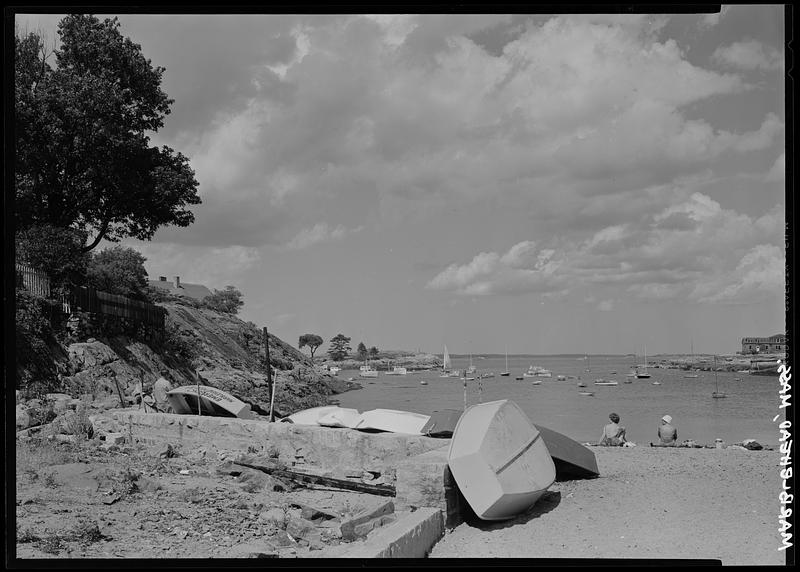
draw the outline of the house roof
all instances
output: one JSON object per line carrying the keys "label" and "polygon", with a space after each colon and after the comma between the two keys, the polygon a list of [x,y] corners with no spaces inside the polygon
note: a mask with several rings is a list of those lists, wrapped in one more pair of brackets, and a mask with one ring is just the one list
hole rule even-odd
{"label": "house roof", "polygon": [[180,285],[177,289],[173,281],[150,280],[149,283],[152,286],[168,292],[174,295],[188,296],[199,301],[205,297],[213,294],[205,285],[186,283],[181,281]]}

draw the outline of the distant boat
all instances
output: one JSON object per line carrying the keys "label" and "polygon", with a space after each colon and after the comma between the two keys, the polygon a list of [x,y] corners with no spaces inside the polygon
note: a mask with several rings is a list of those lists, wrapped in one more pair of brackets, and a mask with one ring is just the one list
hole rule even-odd
{"label": "distant boat", "polygon": [[407,375],[408,371],[407,368],[399,366],[394,366],[392,370],[386,372],[386,375]]}
{"label": "distant boat", "polygon": [[532,381],[531,380],[531,385],[539,385],[543,382],[541,380],[537,379]]}
{"label": "distant boat", "polygon": [[654,385],[661,385],[661,382],[655,381],[651,383]]}
{"label": "distant boat", "polygon": [[[689,373],[684,375],[684,378],[699,378],[698,374],[694,373]],[[694,366],[694,358],[693,345],[693,341],[692,339],[691,346],[691,362],[693,368]]]}
{"label": "distant boat", "polygon": [[565,381],[567,379],[565,375],[558,375],[556,379],[558,380],[556,381]]}
{"label": "distant boat", "polygon": [[378,378],[378,371],[369,365],[365,365],[360,367],[360,371],[359,373],[360,377],[365,378]]}
{"label": "distant boat", "polygon": [[420,383],[420,385],[428,385],[428,382],[424,380],[421,380]]}
{"label": "distant boat", "polygon": [[466,370],[464,375],[468,375],[476,373],[477,369],[477,367],[472,364],[472,355],[470,352],[470,364]]}
{"label": "distant boat", "polygon": [[505,370],[499,374],[502,376],[506,377],[510,375],[510,373],[508,369],[508,354],[506,349],[505,356]]}
{"label": "distant boat", "polygon": [[520,376],[516,377],[515,376],[515,380],[520,381],[524,380],[524,377]]}
{"label": "distant boat", "polygon": [[444,345],[443,360],[442,375],[439,377],[449,377],[449,371],[451,366],[451,362],[448,350],[446,345]]}
{"label": "distant boat", "polygon": [[331,374],[335,375],[338,374],[338,373],[342,369],[336,366],[330,366],[328,370]]}
{"label": "distant boat", "polygon": [[595,394],[592,392],[585,391],[581,391],[580,390],[579,395],[584,396],[592,396]]}
{"label": "distant boat", "polygon": [[361,414],[360,418],[354,428],[359,430],[370,431],[380,431],[406,434],[421,435],[421,429],[428,421],[431,416],[411,412],[386,409],[374,409]]}
{"label": "distant boat", "polygon": [[618,385],[618,381],[609,380],[605,380],[599,379],[594,381],[595,386],[596,385],[603,386],[614,386]]}
{"label": "distant boat", "polygon": [[495,376],[494,372],[486,372],[478,376],[482,379],[490,378],[494,378]]}
{"label": "distant boat", "polygon": [[712,394],[712,398],[716,399],[723,398],[727,397],[725,393],[719,392],[718,381],[717,371],[716,364],[716,354],[714,357],[715,386],[715,390]]}
{"label": "distant boat", "polygon": [[651,376],[647,371],[647,362],[646,351],[646,347],[645,345],[644,354],[644,360],[643,371],[640,371],[637,367],[636,373],[636,377],[641,379],[644,378],[650,378]]}
{"label": "distant boat", "polygon": [[579,383],[578,381],[577,387],[587,387],[587,384],[584,382],[580,381]]}
{"label": "distant boat", "polygon": [[464,411],[455,428],[448,453],[448,465],[459,489],[474,512],[480,519],[492,521],[510,519],[529,509],[555,481],[556,475],[555,465],[540,431],[513,401],[501,400],[471,406]]}

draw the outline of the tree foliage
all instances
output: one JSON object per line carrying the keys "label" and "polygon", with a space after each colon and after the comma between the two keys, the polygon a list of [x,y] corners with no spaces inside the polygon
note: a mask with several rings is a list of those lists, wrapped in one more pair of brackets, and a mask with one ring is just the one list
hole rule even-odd
{"label": "tree foliage", "polygon": [[328,354],[333,361],[340,361],[346,358],[350,354],[351,350],[350,345],[351,338],[347,337],[340,333],[330,340]]}
{"label": "tree foliage", "polygon": [[315,351],[323,344],[323,339],[319,335],[313,334],[304,334],[299,337],[299,341],[298,348],[301,349],[306,346],[309,346],[312,362],[313,360]]}
{"label": "tree foliage", "polygon": [[202,301],[204,306],[220,312],[232,314],[237,314],[239,310],[244,304],[241,292],[233,286],[229,285],[222,291],[215,289],[213,294],[205,297]]}
{"label": "tree foliage", "polygon": [[367,348],[363,342],[360,342],[357,348],[357,355],[358,359],[363,360],[367,359],[368,353]]}
{"label": "tree foliage", "polygon": [[16,260],[28,265],[47,274],[51,281],[51,290],[57,293],[63,291],[69,283],[76,284],[83,284],[85,278],[90,256],[82,251],[85,235],[72,229],[61,228],[50,225],[33,226],[15,233]]}
{"label": "tree foliage", "polygon": [[373,358],[377,358],[379,354],[379,350],[376,346],[372,346],[369,350],[369,356]]}
{"label": "tree foliage", "polygon": [[159,227],[167,225],[187,226],[195,220],[188,206],[201,203],[196,191],[198,183],[186,157],[166,146],[151,147],[148,133],[160,129],[173,101],[160,89],[164,68],[152,66],[142,53],[140,46],[120,34],[117,18],[101,20],[91,15],[68,15],[59,22],[60,50],[48,52],[42,37],[35,32],[15,36],[15,222],[18,229],[47,225],[86,232],[83,250],[90,251],[103,239],[114,242],[126,237],[149,240]]}
{"label": "tree foliage", "polygon": [[107,248],[92,256],[87,269],[87,285],[101,291],[142,300],[146,300],[148,288],[147,275],[144,265],[146,258],[139,252],[131,248],[119,246],[115,246],[111,248]]}

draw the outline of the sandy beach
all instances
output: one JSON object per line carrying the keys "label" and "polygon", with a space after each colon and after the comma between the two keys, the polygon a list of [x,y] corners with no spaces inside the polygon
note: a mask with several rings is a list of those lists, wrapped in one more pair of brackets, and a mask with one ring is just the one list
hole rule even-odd
{"label": "sandy beach", "polygon": [[513,520],[497,523],[479,521],[463,523],[448,533],[431,551],[431,558],[621,558],[720,559],[723,565],[780,565],[785,563],[785,552],[780,550],[778,494],[780,490],[779,451],[746,451],[731,449],[668,449],[639,446],[632,448],[593,447],[601,474],[598,479],[556,482],[529,512]]}

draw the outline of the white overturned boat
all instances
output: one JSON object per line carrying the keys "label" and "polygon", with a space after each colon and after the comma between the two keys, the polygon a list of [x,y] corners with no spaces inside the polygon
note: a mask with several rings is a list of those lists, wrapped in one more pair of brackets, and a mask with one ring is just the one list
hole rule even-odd
{"label": "white overturned boat", "polygon": [[337,407],[338,408],[322,415],[317,419],[317,424],[321,426],[347,428],[354,428],[362,416],[357,409]]}
{"label": "white overturned boat", "polygon": [[517,404],[506,399],[470,406],[461,416],[455,428],[448,454],[449,467],[461,492],[477,516],[484,520],[505,520],[524,512],[536,502],[556,479],[555,465],[541,434]]}
{"label": "white overturned boat", "polygon": [[417,435],[422,435],[422,429],[430,419],[430,415],[425,415],[412,412],[386,409],[376,409],[363,412],[353,428],[366,431],[379,431],[408,434]]}
{"label": "white overturned boat", "polygon": [[342,408],[338,406],[333,405],[329,406],[322,406],[299,411],[280,420],[283,422],[289,422],[302,425],[317,425],[320,418]]}
{"label": "white overturned boat", "polygon": [[237,417],[243,419],[250,419],[255,418],[250,405],[223,391],[210,386],[200,385],[190,385],[176,388],[167,392],[167,397],[175,413],[180,414],[190,414],[212,416]]}

